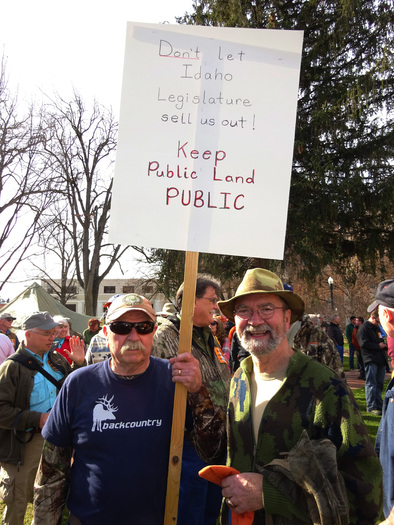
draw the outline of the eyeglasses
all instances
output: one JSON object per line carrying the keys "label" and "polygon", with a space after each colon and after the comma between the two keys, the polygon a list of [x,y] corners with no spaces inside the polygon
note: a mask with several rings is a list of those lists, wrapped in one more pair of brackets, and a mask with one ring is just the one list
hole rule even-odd
{"label": "eyeglasses", "polygon": [[42,333],[37,331],[31,330],[27,330],[31,333],[33,333],[43,336],[41,337],[50,338],[54,338],[56,337],[55,332],[47,333]]}
{"label": "eyeglasses", "polygon": [[3,318],[3,320],[9,321],[13,321],[13,318],[11,317],[6,317],[8,318]]}
{"label": "eyeglasses", "polygon": [[217,322],[213,322],[209,324],[212,326],[218,325],[218,323]]}
{"label": "eyeglasses", "polygon": [[218,300],[218,298],[216,297],[212,298],[208,297],[204,297],[204,296],[199,299],[206,299],[212,303],[212,304],[216,304]]}
{"label": "eyeglasses", "polygon": [[143,335],[148,334],[153,332],[156,323],[149,321],[132,323],[130,322],[118,321],[114,321],[108,325],[112,332],[118,335],[125,335],[130,334],[133,328],[135,328],[138,334]]}
{"label": "eyeglasses", "polygon": [[253,315],[256,310],[260,318],[266,320],[270,319],[273,315],[275,310],[280,309],[285,310],[289,308],[283,307],[259,306],[254,310],[246,306],[240,306],[235,309],[233,313],[237,316],[244,320],[249,320]]}

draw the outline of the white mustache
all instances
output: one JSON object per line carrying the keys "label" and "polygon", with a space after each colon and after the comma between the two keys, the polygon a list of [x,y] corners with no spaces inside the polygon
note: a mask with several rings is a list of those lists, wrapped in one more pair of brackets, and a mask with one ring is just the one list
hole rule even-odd
{"label": "white mustache", "polygon": [[122,346],[121,350],[121,354],[128,350],[139,350],[143,353],[146,354],[146,348],[142,343],[141,341],[126,341]]}

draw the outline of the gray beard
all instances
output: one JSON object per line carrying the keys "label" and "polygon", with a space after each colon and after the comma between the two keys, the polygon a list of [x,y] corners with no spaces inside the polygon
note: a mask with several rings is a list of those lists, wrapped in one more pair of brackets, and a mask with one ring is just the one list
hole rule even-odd
{"label": "gray beard", "polygon": [[[246,327],[242,333],[238,333],[242,347],[252,355],[256,357],[268,355],[275,351],[286,335],[285,326],[284,322],[284,334],[278,335],[269,325],[263,324],[253,327],[252,326]],[[262,340],[256,340],[249,336],[249,333],[265,331],[269,332],[270,336],[268,339]]]}

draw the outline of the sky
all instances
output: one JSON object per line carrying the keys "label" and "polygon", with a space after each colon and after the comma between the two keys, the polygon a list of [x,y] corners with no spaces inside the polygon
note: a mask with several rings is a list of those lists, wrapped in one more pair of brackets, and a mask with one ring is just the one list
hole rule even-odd
{"label": "sky", "polygon": [[113,0],[110,4],[101,0],[69,0],[65,2],[50,0],[0,0],[0,44],[2,52],[7,59],[7,68],[10,84],[14,87],[18,86],[19,96],[28,100],[41,96],[41,91],[49,95],[56,91],[64,95],[75,88],[82,97],[93,97],[106,106],[111,106],[116,115],[119,110],[126,27],[127,21],[154,23],[177,23],[174,18],[192,10],[192,0]]}
{"label": "sky", "polygon": [[[17,90],[19,102],[42,101],[43,94],[50,95],[56,93],[67,98],[74,88],[84,100],[95,99],[106,107],[112,107],[114,114],[118,119],[119,113],[126,28],[127,21],[151,23],[176,23],[175,17],[192,11],[192,0],[113,0],[109,3],[102,0],[69,0],[65,2],[50,0],[0,0],[0,53],[6,60],[6,70],[10,88]],[[2,289],[0,296],[11,299],[29,283],[18,282]],[[22,269],[14,276],[14,281],[23,281],[27,271]],[[133,273],[125,277],[135,277]],[[116,278],[122,275],[111,275]]]}

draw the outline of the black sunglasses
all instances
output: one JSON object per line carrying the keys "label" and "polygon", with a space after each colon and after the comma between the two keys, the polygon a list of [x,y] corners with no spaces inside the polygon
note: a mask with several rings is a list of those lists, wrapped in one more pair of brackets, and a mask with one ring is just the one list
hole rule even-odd
{"label": "black sunglasses", "polygon": [[108,324],[109,327],[112,332],[118,335],[125,335],[130,334],[134,326],[138,334],[143,335],[147,334],[152,333],[154,329],[155,323],[150,321],[132,323],[130,322],[119,321],[115,321]]}

